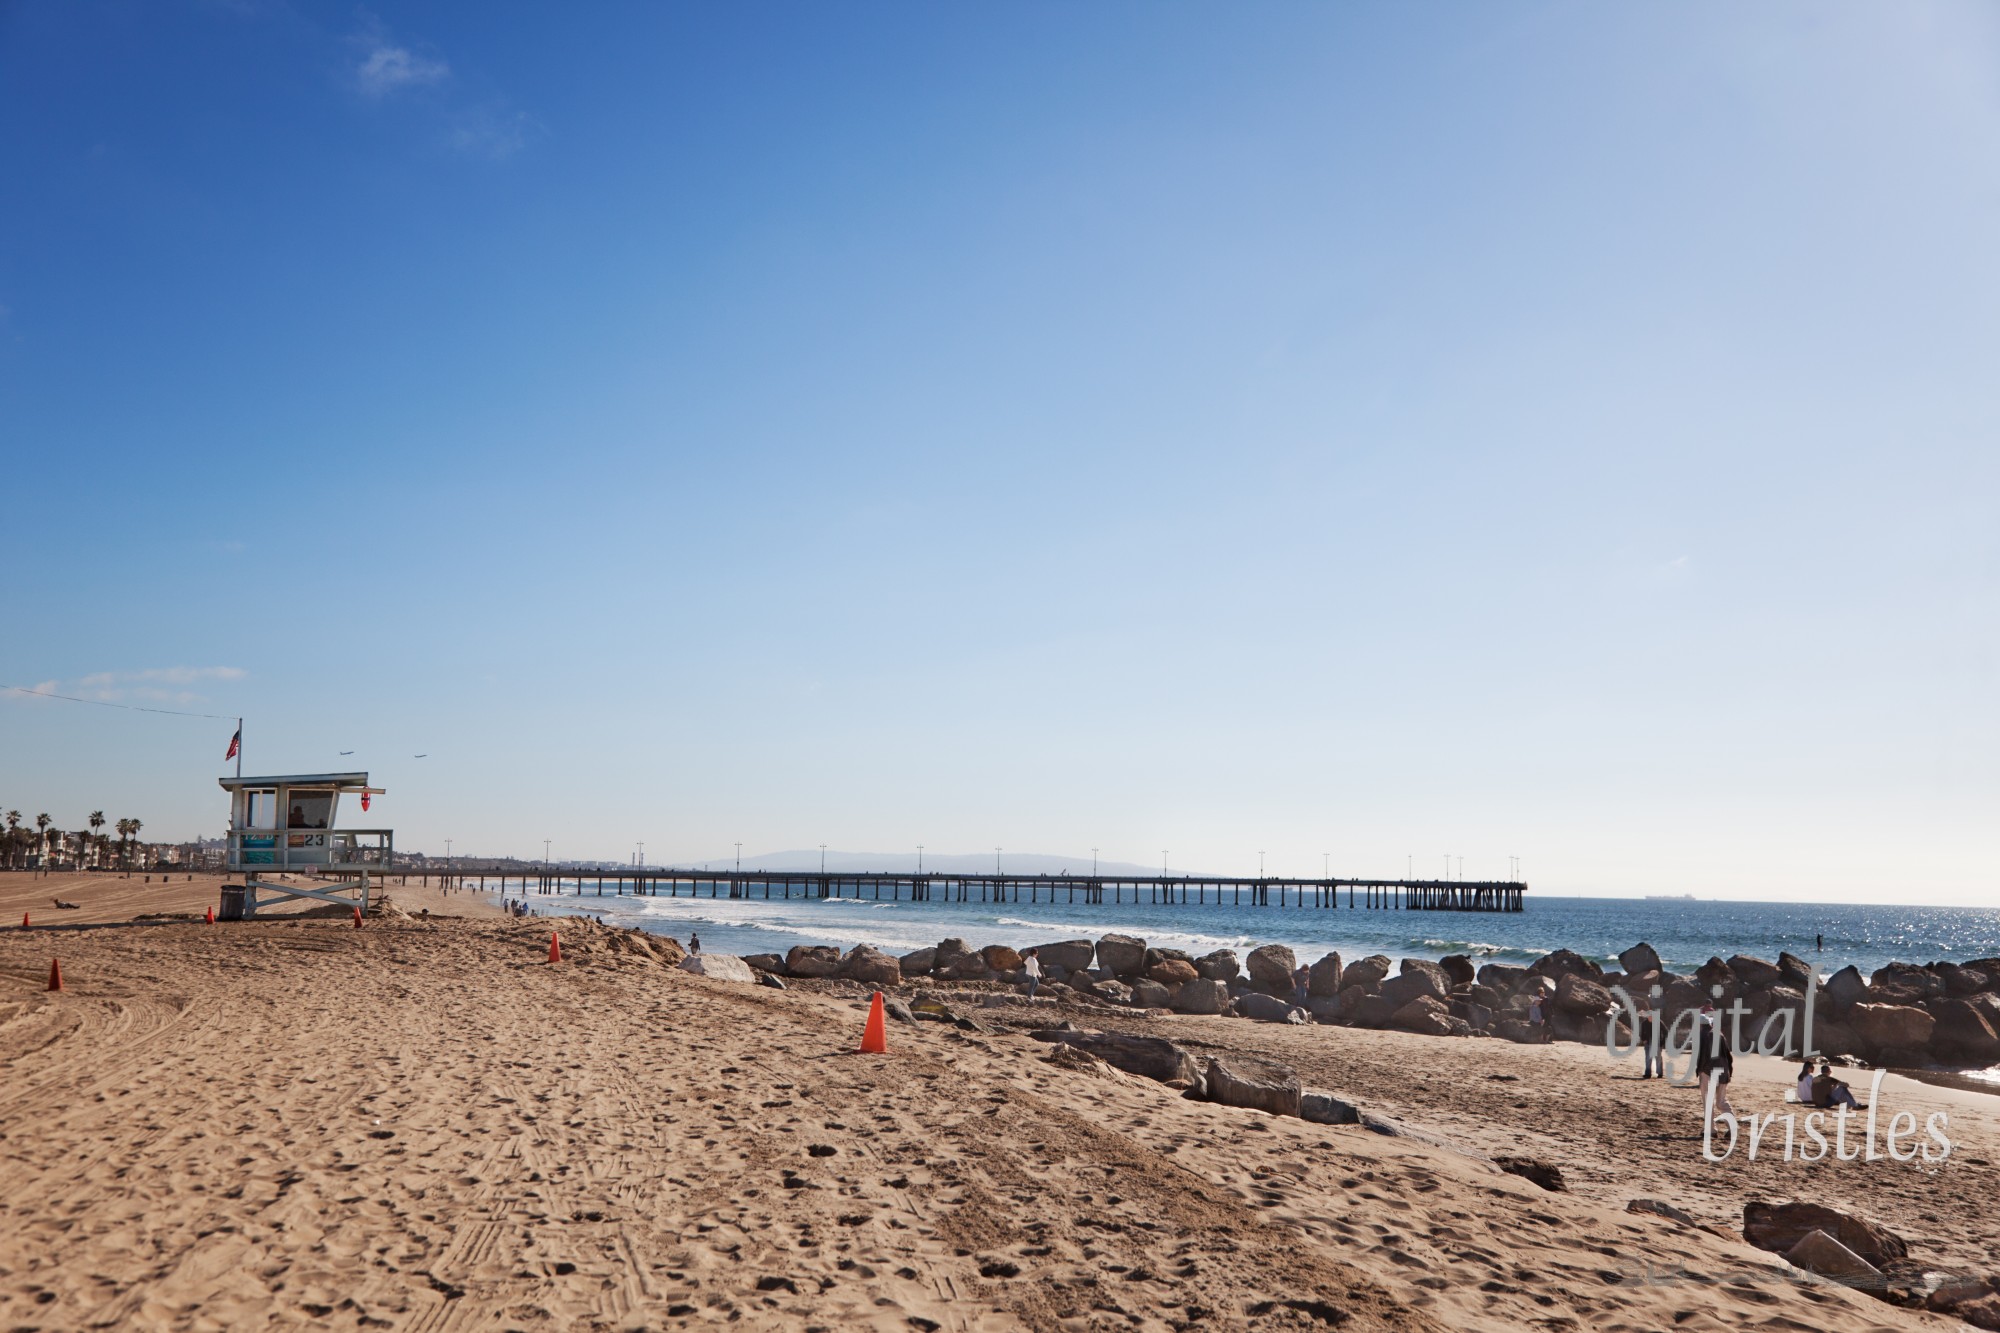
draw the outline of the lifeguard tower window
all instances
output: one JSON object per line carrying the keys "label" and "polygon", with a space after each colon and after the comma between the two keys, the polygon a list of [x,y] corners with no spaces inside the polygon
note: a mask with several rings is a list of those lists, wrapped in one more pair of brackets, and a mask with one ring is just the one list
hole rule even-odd
{"label": "lifeguard tower window", "polygon": [[286,827],[293,829],[325,829],[329,827],[333,808],[334,794],[329,791],[295,791],[289,793],[290,809]]}
{"label": "lifeguard tower window", "polygon": [[244,827],[256,829],[273,829],[277,827],[276,790],[248,790],[243,793],[246,803]]}

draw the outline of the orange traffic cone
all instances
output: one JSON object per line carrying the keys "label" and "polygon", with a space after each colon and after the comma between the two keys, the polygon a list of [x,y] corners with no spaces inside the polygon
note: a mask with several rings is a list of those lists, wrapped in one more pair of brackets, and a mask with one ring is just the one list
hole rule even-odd
{"label": "orange traffic cone", "polygon": [[548,956],[548,963],[560,963],[562,959],[559,937],[556,933],[552,931]]}
{"label": "orange traffic cone", "polygon": [[30,928],[30,913],[25,911],[24,912],[22,927],[24,930]]}
{"label": "orange traffic cone", "polygon": [[214,924],[214,911],[212,905],[205,909],[205,923],[210,924]]}
{"label": "orange traffic cone", "polygon": [[63,991],[64,987],[59,964],[59,959],[52,958],[47,990],[51,992],[58,992]]}
{"label": "orange traffic cone", "polygon": [[358,905],[352,909],[353,913],[353,924],[354,928],[358,929],[362,928],[363,922],[361,911]]}
{"label": "orange traffic cone", "polygon": [[883,996],[878,992],[873,997],[859,1051],[863,1053],[886,1054],[886,1029]]}

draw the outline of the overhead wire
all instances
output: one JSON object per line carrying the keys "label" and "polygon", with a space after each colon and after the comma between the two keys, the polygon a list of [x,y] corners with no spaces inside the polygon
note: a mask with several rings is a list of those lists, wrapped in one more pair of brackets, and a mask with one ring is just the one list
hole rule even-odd
{"label": "overhead wire", "polygon": [[10,685],[0,685],[0,689],[12,691],[36,697],[54,699],[133,711],[225,721],[238,721],[235,716],[216,715],[198,712],[149,707],[71,696],[33,688]]}

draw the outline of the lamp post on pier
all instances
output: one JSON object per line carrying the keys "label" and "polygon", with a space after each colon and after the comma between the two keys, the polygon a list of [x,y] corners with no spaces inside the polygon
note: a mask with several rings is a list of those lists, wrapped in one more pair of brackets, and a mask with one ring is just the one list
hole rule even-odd
{"label": "lamp post on pier", "polygon": [[823,876],[825,872],[825,861],[827,844],[820,844],[819,849],[821,853],[820,864],[820,871]]}
{"label": "lamp post on pier", "polygon": [[1098,874],[1098,848],[1092,847],[1093,861],[1092,878],[1095,879]]}
{"label": "lamp post on pier", "polygon": [[920,876],[923,872],[923,854],[925,845],[917,844],[917,871]]}

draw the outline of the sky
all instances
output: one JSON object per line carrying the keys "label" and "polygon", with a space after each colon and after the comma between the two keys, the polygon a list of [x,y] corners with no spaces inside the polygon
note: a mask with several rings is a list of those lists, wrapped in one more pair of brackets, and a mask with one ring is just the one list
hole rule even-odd
{"label": "sky", "polygon": [[1041,853],[1206,871],[1522,874],[1537,892],[2000,904],[2000,11],[1986,4],[1705,4],[313,5],[272,0],[20,0],[0,8],[0,684],[232,720],[180,717],[0,692],[0,808],[142,818],[148,837],[216,835],[233,718],[245,717],[245,772],[369,771],[400,848],[462,854],[691,861],[810,848]]}

